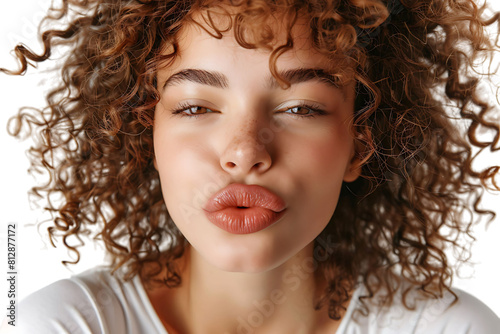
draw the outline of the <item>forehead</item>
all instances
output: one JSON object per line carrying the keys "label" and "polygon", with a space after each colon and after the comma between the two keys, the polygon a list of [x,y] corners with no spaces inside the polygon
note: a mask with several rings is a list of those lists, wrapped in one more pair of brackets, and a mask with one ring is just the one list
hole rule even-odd
{"label": "forehead", "polygon": [[[275,63],[278,68],[284,66],[319,68],[333,74],[347,71],[348,67],[340,56],[320,52],[313,42],[309,20],[305,15],[296,14],[295,16],[282,12],[272,12],[272,15],[258,15],[251,19],[240,19],[240,8],[232,7],[226,5],[202,10],[194,10],[188,14],[176,37],[178,47],[176,59],[196,59],[209,61],[210,56],[218,57],[237,57],[242,66],[250,66],[254,63],[265,61],[270,64]],[[242,56],[242,49],[251,50],[251,52],[246,52],[247,57]],[[194,54],[199,57],[190,57]]]}
{"label": "forehead", "polygon": [[[223,33],[220,38],[216,38],[199,26],[192,23],[185,25],[179,35],[179,56],[182,57],[190,53],[197,53],[201,56],[207,56],[215,53],[224,56],[228,56],[236,54],[241,55],[242,51],[249,50],[248,54],[254,55],[256,62],[261,57],[270,57],[272,50],[263,46],[252,48],[242,46],[240,41],[235,37],[232,29]],[[311,57],[316,58],[321,58],[323,63],[327,60],[313,49],[309,38],[299,27],[295,27],[293,34],[293,48],[284,52],[280,57],[283,60],[291,60],[296,58],[298,62],[311,62]],[[270,44],[275,48],[286,44],[285,31],[278,26],[275,31],[279,34]],[[246,59],[246,61],[252,62],[252,58]]]}

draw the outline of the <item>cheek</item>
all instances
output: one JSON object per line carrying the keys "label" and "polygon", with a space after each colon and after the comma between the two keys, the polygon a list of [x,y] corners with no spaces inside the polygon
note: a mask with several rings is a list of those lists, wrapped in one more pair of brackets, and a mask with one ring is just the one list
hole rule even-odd
{"label": "cheek", "polygon": [[325,184],[341,184],[346,169],[350,162],[353,143],[346,130],[339,128],[317,131],[315,135],[304,137],[291,143],[289,151],[293,160],[290,164],[295,172],[300,173],[302,177],[309,178],[317,182],[320,181]]}
{"label": "cheek", "polygon": [[311,225],[303,227],[307,229],[313,225],[320,230],[327,224],[337,206],[338,198],[343,181],[344,174],[349,161],[352,144],[339,132],[329,132],[319,137],[310,136],[307,140],[304,136],[300,142],[290,142],[290,146],[286,165],[289,166],[288,171],[294,181],[293,190],[296,195],[293,206],[297,208],[296,215],[305,221],[309,221]]}
{"label": "cheek", "polygon": [[220,175],[214,172],[214,158],[207,146],[200,139],[180,135],[166,129],[161,130],[155,133],[154,140],[156,163],[163,195],[167,208],[173,219],[178,222],[191,220],[202,214],[200,209],[212,193],[221,188],[226,180]]}
{"label": "cheek", "polygon": [[[166,130],[154,134],[154,143],[156,164],[160,179],[162,189],[165,201],[168,206],[178,199],[180,194],[187,189],[186,182],[196,182],[195,177],[199,171],[199,165],[197,162],[196,156],[192,149],[190,149],[186,143],[181,141]],[[172,194],[178,194],[175,196]]]}

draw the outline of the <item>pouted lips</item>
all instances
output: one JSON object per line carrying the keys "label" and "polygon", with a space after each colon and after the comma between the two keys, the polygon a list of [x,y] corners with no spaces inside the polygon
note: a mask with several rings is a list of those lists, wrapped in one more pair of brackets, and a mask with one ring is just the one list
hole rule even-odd
{"label": "pouted lips", "polygon": [[214,224],[220,228],[234,234],[245,234],[257,232],[273,224],[281,218],[284,214],[286,205],[283,199],[269,190],[261,186],[256,185],[230,184],[212,196],[203,208],[208,219]]}

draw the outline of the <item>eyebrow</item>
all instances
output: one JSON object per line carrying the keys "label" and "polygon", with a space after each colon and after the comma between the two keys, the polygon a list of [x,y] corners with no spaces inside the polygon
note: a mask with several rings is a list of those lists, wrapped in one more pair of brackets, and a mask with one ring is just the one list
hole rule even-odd
{"label": "eyebrow", "polygon": [[[172,86],[181,83],[185,81],[197,83],[218,88],[228,88],[229,85],[227,77],[223,74],[219,72],[196,69],[184,69],[174,74],[167,79],[163,86],[163,90],[168,86]],[[317,81],[339,89],[338,78],[322,69],[316,68],[297,68],[278,72],[279,76],[291,85],[311,81]],[[267,85],[271,90],[280,86],[274,77],[270,76],[267,81]]]}
{"label": "eyebrow", "polygon": [[[311,81],[317,81],[323,83],[327,85],[335,88],[339,88],[339,82],[338,78],[322,69],[318,68],[298,68],[278,72],[279,77],[280,77],[286,81],[291,85]],[[279,85],[275,78],[271,76],[268,80],[268,87],[273,89],[279,87]]]}
{"label": "eyebrow", "polygon": [[181,71],[174,74],[167,79],[163,87],[164,90],[168,86],[176,85],[184,81],[192,82],[215,87],[218,88],[228,88],[228,81],[227,77],[223,74],[218,72],[196,69],[185,69]]}

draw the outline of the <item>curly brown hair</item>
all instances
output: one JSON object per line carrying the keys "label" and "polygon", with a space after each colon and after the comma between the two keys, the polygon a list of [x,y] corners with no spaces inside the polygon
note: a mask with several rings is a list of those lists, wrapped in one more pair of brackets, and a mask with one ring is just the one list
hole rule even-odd
{"label": "curly brown hair", "polygon": [[[187,21],[194,22],[194,13],[202,13],[203,25],[217,39],[230,29],[218,26],[212,15],[226,11],[237,42],[244,48],[267,48],[271,50],[270,71],[280,81],[275,68],[276,58],[294,46],[290,31],[299,16],[309,22],[314,48],[331,59],[343,59],[350,64],[357,82],[357,98],[352,120],[363,177],[343,185],[338,206],[329,224],[319,237],[330,239],[335,246],[327,261],[320,261],[318,270],[329,282],[316,308],[328,305],[329,317],[338,319],[359,276],[368,290],[361,301],[368,300],[382,290],[390,303],[403,279],[434,298],[450,290],[453,271],[444,252],[445,245],[468,249],[459,242],[484,215],[494,219],[494,213],[480,208],[482,193],[487,188],[500,190],[495,180],[500,170],[498,165],[476,172],[472,166],[478,150],[500,150],[500,126],[489,118],[497,109],[480,90],[480,79],[490,74],[475,71],[474,62],[499,50],[497,41],[488,37],[485,27],[500,21],[499,12],[486,19],[486,5],[480,7],[471,0],[322,0],[304,1],[282,0],[203,1],[191,0],[164,1],[146,0],[64,0],[62,8],[52,8],[45,20],[64,24],[62,29],[45,29],[41,35],[45,51],[39,56],[21,44],[14,49],[22,67],[18,71],[0,70],[12,74],[23,74],[33,62],[45,62],[56,48],[70,48],[60,69],[60,84],[47,94],[47,107],[34,114],[23,110],[11,120],[11,134],[20,135],[24,129],[36,130],[40,140],[30,151],[32,166],[49,174],[49,182],[32,189],[32,193],[47,200],[47,208],[55,217],[48,230],[51,238],[62,238],[65,245],[79,256],[78,247],[83,243],[81,236],[90,233],[101,238],[112,259],[112,268],[126,267],[126,279],[139,275],[147,282],[166,268],[165,284],[172,287],[180,284],[181,278],[173,262],[183,255],[187,242],[170,217],[164,203],[154,160],[152,132],[154,109],[160,99],[156,79],[157,70],[175,59],[178,52],[178,32]],[[273,46],[274,33],[266,23],[276,13],[283,14],[289,37],[283,45]],[[465,121],[466,133],[461,132],[456,119]],[[51,203],[53,196],[63,197],[60,205]],[[482,134],[485,130],[491,135],[488,140]],[[255,32],[248,40],[248,28]],[[173,51],[165,55],[166,45]]]}

